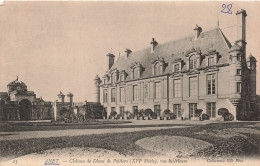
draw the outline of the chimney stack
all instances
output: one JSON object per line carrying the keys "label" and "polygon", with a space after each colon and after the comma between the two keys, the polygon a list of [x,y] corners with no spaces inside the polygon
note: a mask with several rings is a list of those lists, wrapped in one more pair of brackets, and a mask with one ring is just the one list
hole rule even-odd
{"label": "chimney stack", "polygon": [[153,53],[155,49],[155,48],[158,44],[156,40],[154,39],[156,38],[152,38],[152,42],[150,43],[151,45],[151,53]]}
{"label": "chimney stack", "polygon": [[126,56],[128,59],[128,56],[133,52],[129,49],[127,47],[125,51],[126,52]]}
{"label": "chimney stack", "polygon": [[108,59],[108,70],[113,66],[114,62],[114,60],[115,56],[111,53],[109,53],[108,55],[107,53]]}
{"label": "chimney stack", "polygon": [[65,95],[60,91],[61,92],[57,95],[60,100],[60,102],[64,103],[64,99]]}
{"label": "chimney stack", "polygon": [[237,41],[236,41],[245,51],[246,49],[246,43],[247,45],[246,40],[246,18],[247,14],[245,10],[243,9],[240,10],[236,12],[237,18]]}
{"label": "chimney stack", "polygon": [[195,40],[198,39],[202,31],[202,28],[196,24],[196,25],[194,29],[195,34],[194,38]]}
{"label": "chimney stack", "polygon": [[70,91],[67,95],[67,96],[69,99],[69,100],[71,107],[73,103],[73,96],[74,96]]}

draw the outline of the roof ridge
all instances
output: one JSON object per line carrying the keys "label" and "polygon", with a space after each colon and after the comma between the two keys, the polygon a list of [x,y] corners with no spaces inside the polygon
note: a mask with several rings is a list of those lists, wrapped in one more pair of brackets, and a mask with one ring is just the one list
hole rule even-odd
{"label": "roof ridge", "polygon": [[[189,38],[190,38],[194,37],[190,34],[189,35],[180,37],[176,39],[171,40],[163,42],[164,43],[160,43],[159,42],[158,47],[164,45],[174,42],[175,42]],[[219,29],[219,27],[216,27],[208,29],[206,31],[202,31],[201,35],[202,34],[207,33],[211,31]],[[150,48],[151,47],[144,47],[146,48],[139,49],[135,51],[132,50],[132,53],[130,55]],[[229,40],[228,42],[230,43]]]}

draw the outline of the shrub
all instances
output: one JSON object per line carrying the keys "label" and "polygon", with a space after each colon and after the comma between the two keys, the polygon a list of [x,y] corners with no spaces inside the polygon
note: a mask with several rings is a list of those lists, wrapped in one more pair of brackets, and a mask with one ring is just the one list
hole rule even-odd
{"label": "shrub", "polygon": [[136,116],[140,115],[139,114],[139,110],[135,109],[133,114]]}
{"label": "shrub", "polygon": [[144,115],[144,110],[142,109],[140,109],[138,113],[138,117],[143,117]]}
{"label": "shrub", "polygon": [[234,120],[234,116],[230,113],[229,113],[225,115],[224,116],[224,121],[233,121]]}
{"label": "shrub", "polygon": [[169,114],[170,119],[176,119],[177,116],[173,113],[172,112],[170,113]]}
{"label": "shrub", "polygon": [[117,112],[115,111],[111,111],[110,114],[109,118],[111,119],[111,118],[116,116],[117,114]]}
{"label": "shrub", "polygon": [[103,108],[102,115],[103,117],[107,117],[107,111],[104,109]]}
{"label": "shrub", "polygon": [[131,113],[131,112],[127,110],[126,112],[125,110],[125,114],[128,118],[129,116]]}
{"label": "shrub", "polygon": [[95,119],[95,115],[94,111],[90,110],[86,110],[85,117],[87,119]]}
{"label": "shrub", "polygon": [[72,111],[70,109],[63,107],[60,111],[60,119],[63,121],[67,121],[71,119],[72,119],[73,115]]}
{"label": "shrub", "polygon": [[154,112],[149,108],[148,108],[144,110],[144,115],[147,116],[152,116],[150,115]]}
{"label": "shrub", "polygon": [[128,118],[130,119],[134,119],[134,117],[135,117],[133,113],[129,113]]}
{"label": "shrub", "polygon": [[197,109],[196,108],[195,113],[198,117],[200,117],[203,111],[202,109]]}
{"label": "shrub", "polygon": [[157,118],[157,114],[156,113],[152,111],[150,115],[152,118],[152,119],[156,119]]}
{"label": "shrub", "polygon": [[168,116],[169,116],[170,112],[170,110],[169,109],[165,109],[163,113],[163,115]]}
{"label": "shrub", "polygon": [[229,110],[225,108],[220,108],[218,111],[218,115],[224,116],[223,117],[229,113]]}
{"label": "shrub", "polygon": [[123,116],[119,114],[117,114],[116,118],[119,119]]}
{"label": "shrub", "polygon": [[210,116],[209,115],[204,113],[203,115],[202,113],[202,120],[209,120],[210,118]]}
{"label": "shrub", "polygon": [[218,111],[218,115],[221,115],[224,119],[224,121],[230,121],[234,120],[234,116],[230,113],[229,114],[229,110],[225,108],[220,108]]}

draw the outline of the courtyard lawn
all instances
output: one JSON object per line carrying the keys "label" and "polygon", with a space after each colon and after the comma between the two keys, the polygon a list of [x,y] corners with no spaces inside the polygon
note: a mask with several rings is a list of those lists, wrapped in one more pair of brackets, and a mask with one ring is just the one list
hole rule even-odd
{"label": "courtyard lawn", "polygon": [[156,130],[150,131],[144,131],[108,134],[65,137],[58,137],[34,139],[12,140],[0,141],[0,149],[1,147],[0,157],[3,158],[8,159],[17,157],[32,153],[42,152],[41,151],[55,148],[76,147],[83,147],[102,148],[119,152],[121,154],[123,154],[137,157],[149,154],[149,156],[160,156],[161,154],[147,150],[146,150],[135,144],[138,140],[148,137],[161,136],[165,135],[170,136],[179,136],[188,137],[205,141],[213,145],[201,151],[198,151],[190,155],[190,157],[201,157],[199,158],[209,157],[260,157],[260,136],[258,132],[260,129],[259,123],[255,122],[233,122],[231,123],[215,123],[203,125],[196,125],[192,127]]}

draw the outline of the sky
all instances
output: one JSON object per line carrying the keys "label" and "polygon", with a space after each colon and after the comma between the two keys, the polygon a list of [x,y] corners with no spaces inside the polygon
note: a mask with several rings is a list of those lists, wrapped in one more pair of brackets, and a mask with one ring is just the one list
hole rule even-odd
{"label": "sky", "polygon": [[[230,2],[118,2],[52,2],[48,1],[44,2],[14,2],[6,1],[0,8],[0,91],[7,91],[6,85],[10,82],[15,80],[17,75],[19,75],[19,80],[25,82],[29,90],[35,92],[39,98],[41,95],[45,101],[53,101],[57,99],[57,94],[61,91],[65,94],[71,91],[74,95],[74,101],[94,101],[94,79],[97,74],[102,78],[107,68],[107,54],[112,53],[116,56],[115,61],[119,55],[123,57],[125,48],[130,48],[133,52],[148,47],[153,36],[159,44],[188,36],[193,34],[193,29],[197,23],[205,31],[216,27],[219,17],[219,26],[232,44],[236,39],[236,11],[242,8],[247,11],[246,25],[247,57],[250,52],[258,61],[257,68],[259,72],[260,54],[260,35],[259,31],[260,23],[260,2],[236,2],[232,1],[232,14],[222,13],[222,3],[228,5]],[[260,87],[257,85],[257,93],[260,94]],[[258,83],[260,75],[258,71],[257,78]]]}

